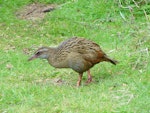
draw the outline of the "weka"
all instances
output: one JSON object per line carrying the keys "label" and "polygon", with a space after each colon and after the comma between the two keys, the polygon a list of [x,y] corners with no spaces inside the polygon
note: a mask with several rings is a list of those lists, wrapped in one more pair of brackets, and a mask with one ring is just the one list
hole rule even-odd
{"label": "weka", "polygon": [[100,62],[105,61],[109,62],[115,65],[116,65],[117,61],[110,59],[101,49],[99,45],[89,40],[82,38],[73,37],[63,42],[57,47],[42,47],[38,49],[32,57],[28,59],[29,61],[34,59],[37,58],[47,59],[50,65],[57,68],[70,68],[79,73],[79,77],[78,79],[77,86],[80,86],[83,74],[83,72],[86,72],[87,70],[88,78],[87,83],[89,83],[92,81],[92,77],[90,73],[90,68],[91,68],[96,64]]}

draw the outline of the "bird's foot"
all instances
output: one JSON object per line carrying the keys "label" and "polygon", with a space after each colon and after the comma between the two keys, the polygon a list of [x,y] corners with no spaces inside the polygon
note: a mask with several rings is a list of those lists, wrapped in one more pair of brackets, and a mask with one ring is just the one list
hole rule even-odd
{"label": "bird's foot", "polygon": [[79,87],[81,85],[81,81],[78,81],[77,83],[77,87]]}
{"label": "bird's foot", "polygon": [[88,80],[86,82],[86,84],[88,84],[92,82],[92,77],[88,78]]}
{"label": "bird's foot", "polygon": [[82,79],[83,73],[80,73],[79,76],[77,83],[77,87],[79,87],[81,85],[81,81]]}

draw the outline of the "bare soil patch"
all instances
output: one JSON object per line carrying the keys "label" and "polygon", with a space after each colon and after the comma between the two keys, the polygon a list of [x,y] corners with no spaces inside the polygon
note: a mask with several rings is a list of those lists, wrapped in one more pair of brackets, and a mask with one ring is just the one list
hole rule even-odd
{"label": "bare soil patch", "polygon": [[21,9],[16,12],[16,16],[21,19],[32,20],[43,19],[46,13],[49,12],[53,11],[56,7],[58,5],[54,4],[45,4],[37,3],[34,3],[30,4],[26,6],[25,6]]}

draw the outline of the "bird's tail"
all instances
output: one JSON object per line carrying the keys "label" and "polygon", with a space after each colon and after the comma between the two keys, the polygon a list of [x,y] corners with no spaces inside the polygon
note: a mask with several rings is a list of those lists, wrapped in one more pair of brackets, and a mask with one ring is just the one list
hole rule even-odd
{"label": "bird's tail", "polygon": [[105,61],[109,62],[115,65],[119,62],[117,61],[112,59],[107,56],[105,56]]}

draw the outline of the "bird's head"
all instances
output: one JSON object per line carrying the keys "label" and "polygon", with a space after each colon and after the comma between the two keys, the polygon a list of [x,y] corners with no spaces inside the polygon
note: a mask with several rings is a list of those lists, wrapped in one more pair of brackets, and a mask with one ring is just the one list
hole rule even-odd
{"label": "bird's head", "polygon": [[43,47],[39,48],[39,49],[35,51],[34,55],[29,58],[28,61],[30,61],[37,58],[46,59],[49,57],[49,49],[51,48],[47,47]]}

